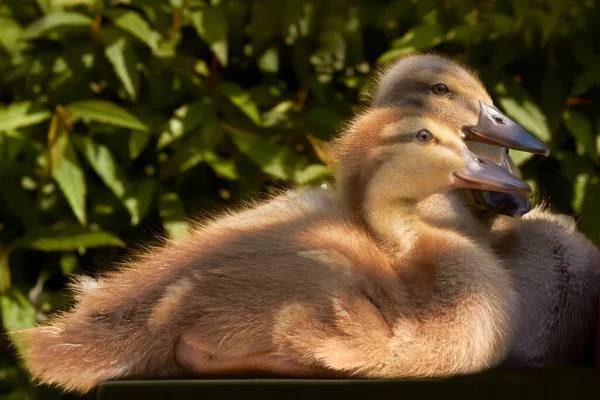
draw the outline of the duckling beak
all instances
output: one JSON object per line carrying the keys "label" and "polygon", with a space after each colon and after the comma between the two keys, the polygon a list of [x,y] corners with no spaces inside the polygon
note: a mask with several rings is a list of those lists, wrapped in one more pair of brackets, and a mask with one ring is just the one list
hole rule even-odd
{"label": "duckling beak", "polygon": [[490,161],[481,158],[465,148],[463,151],[465,165],[463,169],[457,171],[453,173],[454,182],[452,188],[464,188],[516,194],[521,195],[529,195],[531,192],[531,188],[528,184],[501,167]]}
{"label": "duckling beak", "polygon": [[519,218],[531,211],[532,205],[530,200],[515,194],[503,193],[491,191],[473,191],[473,194],[477,201],[485,205],[486,210],[496,213],[509,216],[513,218]]}
{"label": "duckling beak", "polygon": [[477,125],[463,127],[464,139],[503,147],[548,156],[550,152],[546,144],[526,130],[520,125],[506,116],[496,108],[479,101],[480,105],[480,113]]}

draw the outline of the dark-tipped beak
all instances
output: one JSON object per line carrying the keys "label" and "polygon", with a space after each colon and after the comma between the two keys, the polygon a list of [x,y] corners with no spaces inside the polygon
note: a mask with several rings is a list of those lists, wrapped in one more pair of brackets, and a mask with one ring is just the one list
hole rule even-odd
{"label": "dark-tipped beak", "polygon": [[496,108],[479,101],[480,105],[480,114],[478,122],[475,126],[467,126],[463,128],[464,139],[512,149],[519,150],[536,154],[549,155],[549,149],[545,143],[526,130],[520,125],[506,116]]}
{"label": "dark-tipped beak", "polygon": [[503,168],[495,164],[476,155],[465,148],[463,151],[465,165],[463,169],[457,171],[453,174],[454,180],[453,188],[464,188],[516,194],[523,195],[528,195],[532,192],[529,185]]}
{"label": "dark-tipped beak", "polygon": [[505,193],[490,191],[472,191],[473,195],[480,204],[484,204],[485,208],[489,211],[515,218],[519,218],[528,213],[532,207],[531,201],[527,197],[523,197],[515,194]]}

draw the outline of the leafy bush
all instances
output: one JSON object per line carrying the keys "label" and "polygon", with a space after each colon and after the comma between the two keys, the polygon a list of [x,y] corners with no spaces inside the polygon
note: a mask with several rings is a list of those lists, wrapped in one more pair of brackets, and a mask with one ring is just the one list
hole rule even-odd
{"label": "leafy bush", "polygon": [[[477,69],[501,109],[548,143],[553,153],[547,160],[517,152],[511,153],[543,198],[549,197],[560,211],[581,216],[581,230],[600,244],[600,179],[599,168],[600,122],[597,118],[600,81],[600,60],[596,40],[600,23],[597,1],[437,0],[205,0],[5,0],[0,2],[0,307],[5,331],[31,326],[70,303],[64,286],[72,273],[93,273],[110,268],[110,262],[161,234],[176,238],[186,235],[186,216],[214,210],[282,186],[279,182],[313,184],[329,176],[321,145],[355,109],[374,66],[414,51],[436,49]],[[53,391],[31,386],[6,338],[2,339],[0,358],[0,389],[16,399],[59,396]]]}

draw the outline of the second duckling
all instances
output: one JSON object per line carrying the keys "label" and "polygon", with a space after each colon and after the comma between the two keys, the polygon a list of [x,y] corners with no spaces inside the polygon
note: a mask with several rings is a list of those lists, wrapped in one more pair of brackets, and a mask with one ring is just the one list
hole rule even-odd
{"label": "second duckling", "polygon": [[[574,219],[553,213],[548,206],[537,207],[531,213],[528,199],[508,194],[475,190],[469,196],[457,191],[431,197],[420,204],[425,218],[441,215],[465,235],[493,247],[512,274],[521,299],[520,328],[506,364],[513,366],[538,368],[566,364],[589,365],[593,363],[593,348],[596,342],[597,300],[600,296],[600,250],[577,229]],[[470,126],[475,117],[474,111],[480,112],[479,129],[486,128],[498,137],[505,137],[507,148],[515,139],[515,132],[521,132],[516,144],[522,148],[529,142],[529,150],[547,153],[547,147],[523,134],[524,129],[492,107],[492,100],[480,80],[466,68],[445,57],[421,54],[404,57],[394,62],[380,74],[373,91],[373,106],[419,107],[426,113],[443,115],[448,122],[459,126]],[[476,153],[493,161],[518,175],[518,169],[512,162],[507,150],[497,146],[471,142],[467,146]],[[475,203],[483,203],[489,212],[475,211]],[[488,105],[484,110],[473,106],[477,100]],[[519,217],[526,214],[519,220],[493,214],[498,213]],[[498,116],[503,123],[494,125]],[[455,220],[448,219],[447,215],[455,215]]]}

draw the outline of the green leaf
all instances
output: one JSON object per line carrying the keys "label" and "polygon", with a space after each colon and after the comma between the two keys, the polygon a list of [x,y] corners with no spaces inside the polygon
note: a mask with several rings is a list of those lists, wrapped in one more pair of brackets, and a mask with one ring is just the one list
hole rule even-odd
{"label": "green leaf", "polygon": [[71,252],[62,253],[60,257],[60,264],[63,275],[67,276],[75,272],[78,266],[78,259],[75,254]]}
{"label": "green leaf", "polygon": [[130,132],[129,143],[129,153],[130,159],[135,160],[139,156],[146,146],[150,140],[151,134],[147,132],[137,130],[133,130]]}
{"label": "green leaf", "polygon": [[600,84],[600,77],[598,77],[597,70],[591,70],[585,72],[577,77],[571,89],[571,96],[577,96],[581,95],[587,91],[593,86]]}
{"label": "green leaf", "polygon": [[185,238],[189,232],[189,226],[183,205],[177,193],[173,192],[168,192],[161,195],[158,202],[159,214],[163,222],[163,225],[170,238],[174,240],[179,240]]}
{"label": "green leaf", "polygon": [[205,7],[190,13],[190,20],[201,38],[208,44],[223,66],[227,66],[228,62],[228,42],[227,38],[228,32],[228,22],[224,13],[221,7]]}
{"label": "green leaf", "polygon": [[280,29],[282,17],[286,3],[282,1],[283,2],[253,2],[251,10],[251,41],[253,50],[253,54],[261,54],[264,49],[265,43],[269,42],[271,38],[277,34]]}
{"label": "green leaf", "polygon": [[582,207],[584,203],[586,189],[590,179],[590,173],[581,173],[577,175],[575,180],[573,184],[573,192],[572,207],[575,212],[581,212]]}
{"label": "green leaf", "polygon": [[165,58],[161,58],[161,63],[169,70],[173,72],[178,76],[184,79],[194,83],[194,85],[199,85],[201,81],[197,75],[200,75],[206,77],[210,74],[209,68],[205,61],[183,54],[179,54],[172,57]]}
{"label": "green leaf", "polygon": [[29,25],[24,31],[22,35],[23,39],[32,39],[40,37],[50,32],[60,28],[90,28],[93,22],[93,20],[89,17],[80,13],[63,11],[52,11],[42,17]]}
{"label": "green leaf", "polygon": [[53,0],[36,0],[36,2],[38,6],[43,13],[48,13],[52,8],[52,4],[51,4]]}
{"label": "green leaf", "polygon": [[158,49],[159,42],[163,39],[160,33],[152,29],[148,22],[136,12],[132,10],[120,8],[113,9],[106,9],[104,13],[116,26],[131,34],[140,40],[154,50]]}
{"label": "green leaf", "polygon": [[561,175],[570,181],[575,181],[580,174],[588,174],[593,175],[595,170],[594,164],[587,158],[577,156],[576,154],[570,151],[560,151],[555,154],[555,156],[560,162]]}
{"label": "green leaf", "polygon": [[89,120],[121,127],[133,129],[146,132],[150,129],[135,116],[125,109],[113,103],[102,100],[82,100],[71,103],[65,107],[68,111],[76,116],[89,119]]}
{"label": "green leaf", "polygon": [[51,154],[54,153],[52,165],[52,176],[67,200],[79,222],[83,225],[87,225],[86,202],[87,187],[84,173],[74,148],[68,140],[66,130],[62,129],[55,133],[56,138],[51,149]]}
{"label": "green leaf", "polygon": [[571,89],[571,96],[577,96],[583,94],[593,86],[600,84],[600,78],[597,72],[600,67],[600,57],[591,44],[584,41],[575,39],[570,41],[569,46],[570,51],[580,64],[584,67],[584,71],[578,75]]}
{"label": "green leaf", "polygon": [[108,147],[102,144],[95,142],[90,138],[78,136],[73,136],[73,140],[77,148],[84,156],[88,162],[104,183],[123,204],[130,214],[132,225],[137,225],[146,213],[151,202],[154,189],[154,184],[153,180],[145,180],[137,184],[128,181],[124,171],[111,151]]}
{"label": "green leaf", "polygon": [[139,85],[139,73],[137,70],[137,56],[128,38],[113,31],[103,31],[103,38],[105,42],[105,55],[112,64],[116,74],[121,81],[128,95],[133,101],[137,101],[137,93]]}
{"label": "green leaf", "polygon": [[262,114],[263,127],[273,127],[277,126],[285,128],[292,129],[295,127],[295,121],[292,119],[299,111],[296,103],[290,100],[286,100],[279,103]]}
{"label": "green leaf", "polygon": [[[146,18],[150,23],[162,32],[166,32],[172,25],[172,16],[173,6],[168,4],[163,0],[130,0],[132,6],[143,10]],[[193,5],[196,0],[192,0]]]}
{"label": "green leaf", "polygon": [[546,116],[525,89],[521,85],[517,84],[513,81],[507,79],[495,85],[493,89],[497,96],[498,103],[507,115],[512,118],[543,141],[548,142],[551,140],[551,136]]}
{"label": "green leaf", "polygon": [[212,152],[209,151],[205,152],[203,157],[204,161],[208,164],[219,177],[230,180],[238,180],[239,178],[234,158],[224,159]]}
{"label": "green leaf", "polygon": [[0,16],[0,43],[11,55],[17,52],[19,48],[19,40],[23,32],[21,25],[13,19],[5,16]]}
{"label": "green leaf", "polygon": [[295,171],[294,175],[294,179],[298,184],[303,185],[319,180],[321,180],[331,175],[330,169],[326,166],[322,164],[309,164],[305,168]]}
{"label": "green leaf", "polygon": [[377,63],[383,63],[413,52],[436,46],[444,40],[444,36],[446,32],[444,27],[438,23],[433,25],[421,25],[408,31],[402,38],[395,40],[392,44],[392,49],[383,54],[377,61]]}
{"label": "green leaf", "polygon": [[218,89],[220,93],[229,99],[232,103],[255,123],[255,124],[260,126],[262,123],[261,116],[258,108],[248,92],[243,90],[239,85],[230,81],[226,81],[219,84]]}
{"label": "green leaf", "polygon": [[3,293],[11,287],[11,273],[9,263],[9,251],[2,251],[0,248],[0,293]]}
{"label": "green leaf", "polygon": [[539,138],[546,142],[551,140],[551,137],[545,115],[540,110],[538,106],[532,102],[528,101],[520,103],[515,99],[510,97],[503,97],[498,99],[498,102],[507,115],[514,119],[525,128],[536,135]]}
{"label": "green leaf", "polygon": [[145,179],[140,182],[129,184],[123,200],[124,205],[128,210],[131,216],[131,225],[136,226],[140,223],[142,218],[146,215],[152,203],[155,186],[155,179]]}
{"label": "green leaf", "polygon": [[529,160],[534,157],[534,154],[526,152],[511,149],[510,152],[510,157],[514,164],[520,167],[524,164]]}
{"label": "green leaf", "polygon": [[80,5],[84,5],[90,7],[94,6],[97,2],[99,0],[52,0],[52,4],[55,6],[72,7],[74,7]]}
{"label": "green leaf", "polygon": [[83,225],[87,225],[86,208],[86,188],[85,177],[76,154],[71,144],[69,142],[66,148],[64,157],[58,166],[54,166],[52,173],[54,179],[63,193],[75,215],[79,222]]}
{"label": "green leaf", "polygon": [[203,161],[214,160],[211,151],[218,142],[224,136],[224,132],[218,120],[215,117],[199,129],[184,138],[184,140],[176,146],[174,155],[172,156],[171,165],[169,174],[173,173],[178,174],[182,173],[194,167]]}
{"label": "green leaf", "polygon": [[84,227],[68,226],[56,226],[54,227],[45,227],[30,231],[23,236],[13,241],[10,247],[11,249],[26,248],[38,250],[46,252],[61,251],[74,251],[83,248],[91,248],[112,246],[121,247],[125,244],[117,237],[110,233],[103,231],[89,229]]}
{"label": "green leaf", "polygon": [[192,131],[197,128],[200,124],[211,124],[216,120],[217,115],[209,98],[204,99],[179,107],[174,113],[173,117],[169,120],[168,129],[162,132],[157,143],[157,147],[159,150],[164,148],[183,136],[187,133]]}
{"label": "green leaf", "polygon": [[275,48],[268,48],[258,60],[258,66],[260,70],[267,73],[271,73],[275,74],[279,72],[279,51]]}
{"label": "green leaf", "polygon": [[13,162],[22,151],[25,146],[27,142],[30,138],[31,134],[29,133],[24,134],[19,131],[5,132],[0,131],[0,163],[8,163]]}
{"label": "green leaf", "polygon": [[577,153],[580,157],[587,153],[592,160],[596,160],[597,152],[595,138],[591,122],[585,115],[577,111],[571,110],[567,110],[563,112],[563,117],[567,128],[576,140],[577,148]]}
{"label": "green leaf", "polygon": [[125,174],[123,170],[112,153],[109,148],[102,144],[95,142],[91,138],[73,135],[72,140],[76,147],[83,155],[89,164],[102,180],[107,187],[110,188],[117,198],[123,199],[126,192],[127,182]]}
{"label": "green leaf", "polygon": [[35,309],[26,296],[17,289],[12,289],[0,295],[0,308],[4,330],[8,332],[34,327],[36,319],[36,314]]}
{"label": "green leaf", "polygon": [[37,104],[30,101],[26,101],[22,102],[15,102],[10,104],[6,107],[0,109],[0,131],[10,132],[20,128],[38,124],[48,119],[52,115],[48,110]]}
{"label": "green leaf", "polygon": [[185,0],[169,0],[169,3],[171,7],[177,9],[182,8],[185,4]]}
{"label": "green leaf", "polygon": [[293,153],[286,147],[280,147],[261,138],[253,134],[230,128],[229,131],[234,142],[240,151],[245,154],[264,172],[276,178],[285,180],[291,178],[293,173],[293,168],[297,160]]}

